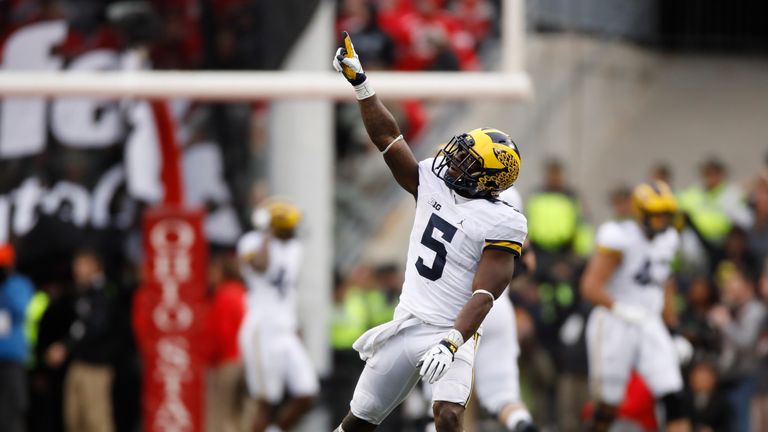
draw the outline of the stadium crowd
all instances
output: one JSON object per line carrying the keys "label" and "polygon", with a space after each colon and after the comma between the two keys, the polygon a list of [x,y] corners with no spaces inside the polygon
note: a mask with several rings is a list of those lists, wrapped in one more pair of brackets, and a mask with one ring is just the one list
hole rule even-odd
{"label": "stadium crowd", "polygon": [[[687,397],[696,430],[729,431],[762,430],[766,425],[768,389],[768,166],[743,184],[728,181],[726,166],[714,158],[701,165],[701,183],[678,191],[684,242],[682,254],[676,265],[678,325],[674,330],[691,342],[693,348],[684,367]],[[3,281],[0,290],[0,376],[2,380],[2,431],[107,430],[134,430],[137,424],[139,364],[133,346],[129,311],[117,305],[129,304],[131,289],[105,270],[100,255],[89,249],[79,250],[72,258],[70,281],[36,286],[14,269],[14,249],[9,243],[0,248]],[[578,280],[591,244],[591,230],[577,193],[566,184],[563,166],[554,159],[546,164],[542,186],[527,197],[525,210],[530,222],[530,241],[538,262],[536,271],[518,276],[511,287],[521,347],[521,376],[525,398],[539,424],[577,431],[590,411],[583,323],[591,306],[580,300]],[[390,319],[402,281],[402,270],[394,264],[372,266],[360,264],[349,275],[338,275],[331,326],[334,372],[325,382],[322,402],[336,419],[342,415],[362,365],[350,345],[365,330]],[[232,252],[216,253],[210,263],[211,323],[209,342],[209,418],[212,431],[231,421],[233,431],[249,420],[242,384],[242,369],[236,341],[239,322],[244,313],[244,291]],[[633,378],[621,409],[623,421],[655,430],[653,399],[639,377]],[[616,219],[632,217],[628,188],[618,187],[609,197]],[[386,422],[382,430],[411,430],[423,420],[410,409]],[[667,167],[660,166],[651,175],[672,180]]]}

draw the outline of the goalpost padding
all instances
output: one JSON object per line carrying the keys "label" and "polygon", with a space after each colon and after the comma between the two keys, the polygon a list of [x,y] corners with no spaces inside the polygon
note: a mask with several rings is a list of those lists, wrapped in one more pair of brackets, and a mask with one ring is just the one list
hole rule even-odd
{"label": "goalpost padding", "polygon": [[[246,72],[131,71],[77,72],[59,72],[8,71],[0,73],[0,95],[22,97],[47,96],[167,98],[186,98],[200,100],[233,101],[245,101],[257,99],[327,99],[350,100],[352,92],[348,83],[335,72],[260,71]],[[403,99],[424,98],[440,100],[524,100],[532,95],[532,87],[528,75],[522,72],[369,72],[369,78],[376,92],[386,99]]]}

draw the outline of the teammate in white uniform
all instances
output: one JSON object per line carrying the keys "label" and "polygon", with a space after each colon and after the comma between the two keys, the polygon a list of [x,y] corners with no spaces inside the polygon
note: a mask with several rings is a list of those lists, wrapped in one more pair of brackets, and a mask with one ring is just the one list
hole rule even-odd
{"label": "teammate in white uniform", "polygon": [[[275,432],[287,430],[294,425],[309,408],[318,391],[318,379],[307,354],[297,334],[298,328],[296,314],[296,286],[301,260],[301,244],[295,236],[295,230],[301,216],[300,211],[294,206],[286,202],[273,200],[263,208],[255,212],[254,220],[257,230],[246,233],[238,243],[237,250],[241,263],[241,273],[248,289],[247,300],[247,312],[239,333],[239,344],[244,360],[247,385],[251,396],[257,399],[258,407],[254,430]],[[287,391],[291,398],[277,410]]]}
{"label": "teammate in white uniform", "polygon": [[677,210],[675,198],[667,185],[662,182],[638,185],[632,196],[635,219],[607,222],[599,228],[596,239],[597,252],[590,260],[582,279],[581,290],[584,298],[596,305],[589,318],[587,326],[587,343],[591,385],[597,403],[593,427],[594,431],[607,431],[614,418],[617,406],[623,399],[627,382],[632,368],[638,371],[656,398],[662,402],[665,409],[665,418],[660,419],[669,431],[689,430],[690,426],[685,414],[681,400],[683,386],[678,355],[669,332],[662,317],[662,312],[671,321],[674,314],[671,297],[675,285],[669,283],[672,263],[679,245],[679,235],[671,225],[673,215]]}
{"label": "teammate in white uniform", "polygon": [[392,321],[367,332],[353,345],[367,362],[358,382],[348,414],[336,431],[355,432],[373,431],[395,407],[403,401],[421,377],[434,384],[433,405],[437,430],[441,432],[458,432],[462,430],[464,407],[471,391],[472,370],[480,323],[509,283],[514,265],[514,257],[519,255],[527,233],[527,224],[523,215],[495,197],[514,183],[519,173],[520,155],[515,145],[507,135],[495,129],[478,129],[456,136],[433,158],[418,163],[404,140],[394,119],[378,98],[367,80],[349,37],[345,34],[345,47],[338,49],[333,66],[354,85],[364,124],[373,143],[379,148],[398,183],[416,198],[416,213],[409,246],[403,290]]}
{"label": "teammate in white uniform", "polygon": [[[483,322],[483,337],[476,356],[475,375],[475,383],[478,399],[485,409],[497,416],[498,420],[509,430],[531,432],[537,430],[533,425],[531,416],[520,395],[518,357],[520,352],[513,306],[506,291],[495,303]],[[511,187],[500,194],[500,198],[517,209],[522,209],[522,198],[515,187]]]}

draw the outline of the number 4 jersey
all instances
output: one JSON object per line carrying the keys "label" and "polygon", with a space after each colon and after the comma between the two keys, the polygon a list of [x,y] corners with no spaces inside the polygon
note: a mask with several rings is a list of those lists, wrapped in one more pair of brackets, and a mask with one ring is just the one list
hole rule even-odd
{"label": "number 4 jersey", "polygon": [[651,313],[660,314],[663,308],[664,298],[663,286],[670,275],[672,262],[677,252],[680,240],[678,232],[671,227],[649,240],[640,225],[632,219],[622,221],[609,221],[599,227],[596,239],[598,249],[608,253],[616,253],[621,255],[621,263],[608,283],[608,289],[615,300],[629,303],[643,307]]}
{"label": "number 4 jersey", "polygon": [[300,242],[296,239],[283,240],[272,238],[268,247],[269,259],[266,271],[262,273],[257,272],[250,264],[243,262],[243,258],[260,250],[265,235],[258,231],[252,231],[245,234],[239,241],[237,247],[237,254],[241,261],[240,267],[242,276],[248,288],[247,301],[248,314],[256,317],[261,325],[278,330],[295,331],[297,327],[296,310],[296,285],[299,274],[302,250]]}
{"label": "number 4 jersey", "polygon": [[477,199],[466,199],[456,194],[431,171],[433,158],[419,162],[419,182],[414,223],[410,238],[403,290],[398,307],[427,323],[440,326],[452,326],[459,312],[471,297],[473,280],[482,252],[489,247],[519,255],[527,233],[527,222],[524,216],[509,204],[501,200]]}

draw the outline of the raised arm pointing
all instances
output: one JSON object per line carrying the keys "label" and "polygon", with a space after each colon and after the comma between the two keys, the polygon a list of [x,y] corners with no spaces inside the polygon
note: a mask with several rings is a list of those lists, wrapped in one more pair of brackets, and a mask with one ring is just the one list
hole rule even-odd
{"label": "raised arm pointing", "polygon": [[367,133],[374,144],[383,154],[385,160],[397,182],[407,191],[415,196],[417,191],[418,183],[418,163],[409,147],[405,141],[393,116],[380,100],[373,89],[364,72],[358,56],[347,32],[343,32],[344,46],[338,49],[333,61],[334,68],[344,76],[354,87],[363,120]]}

